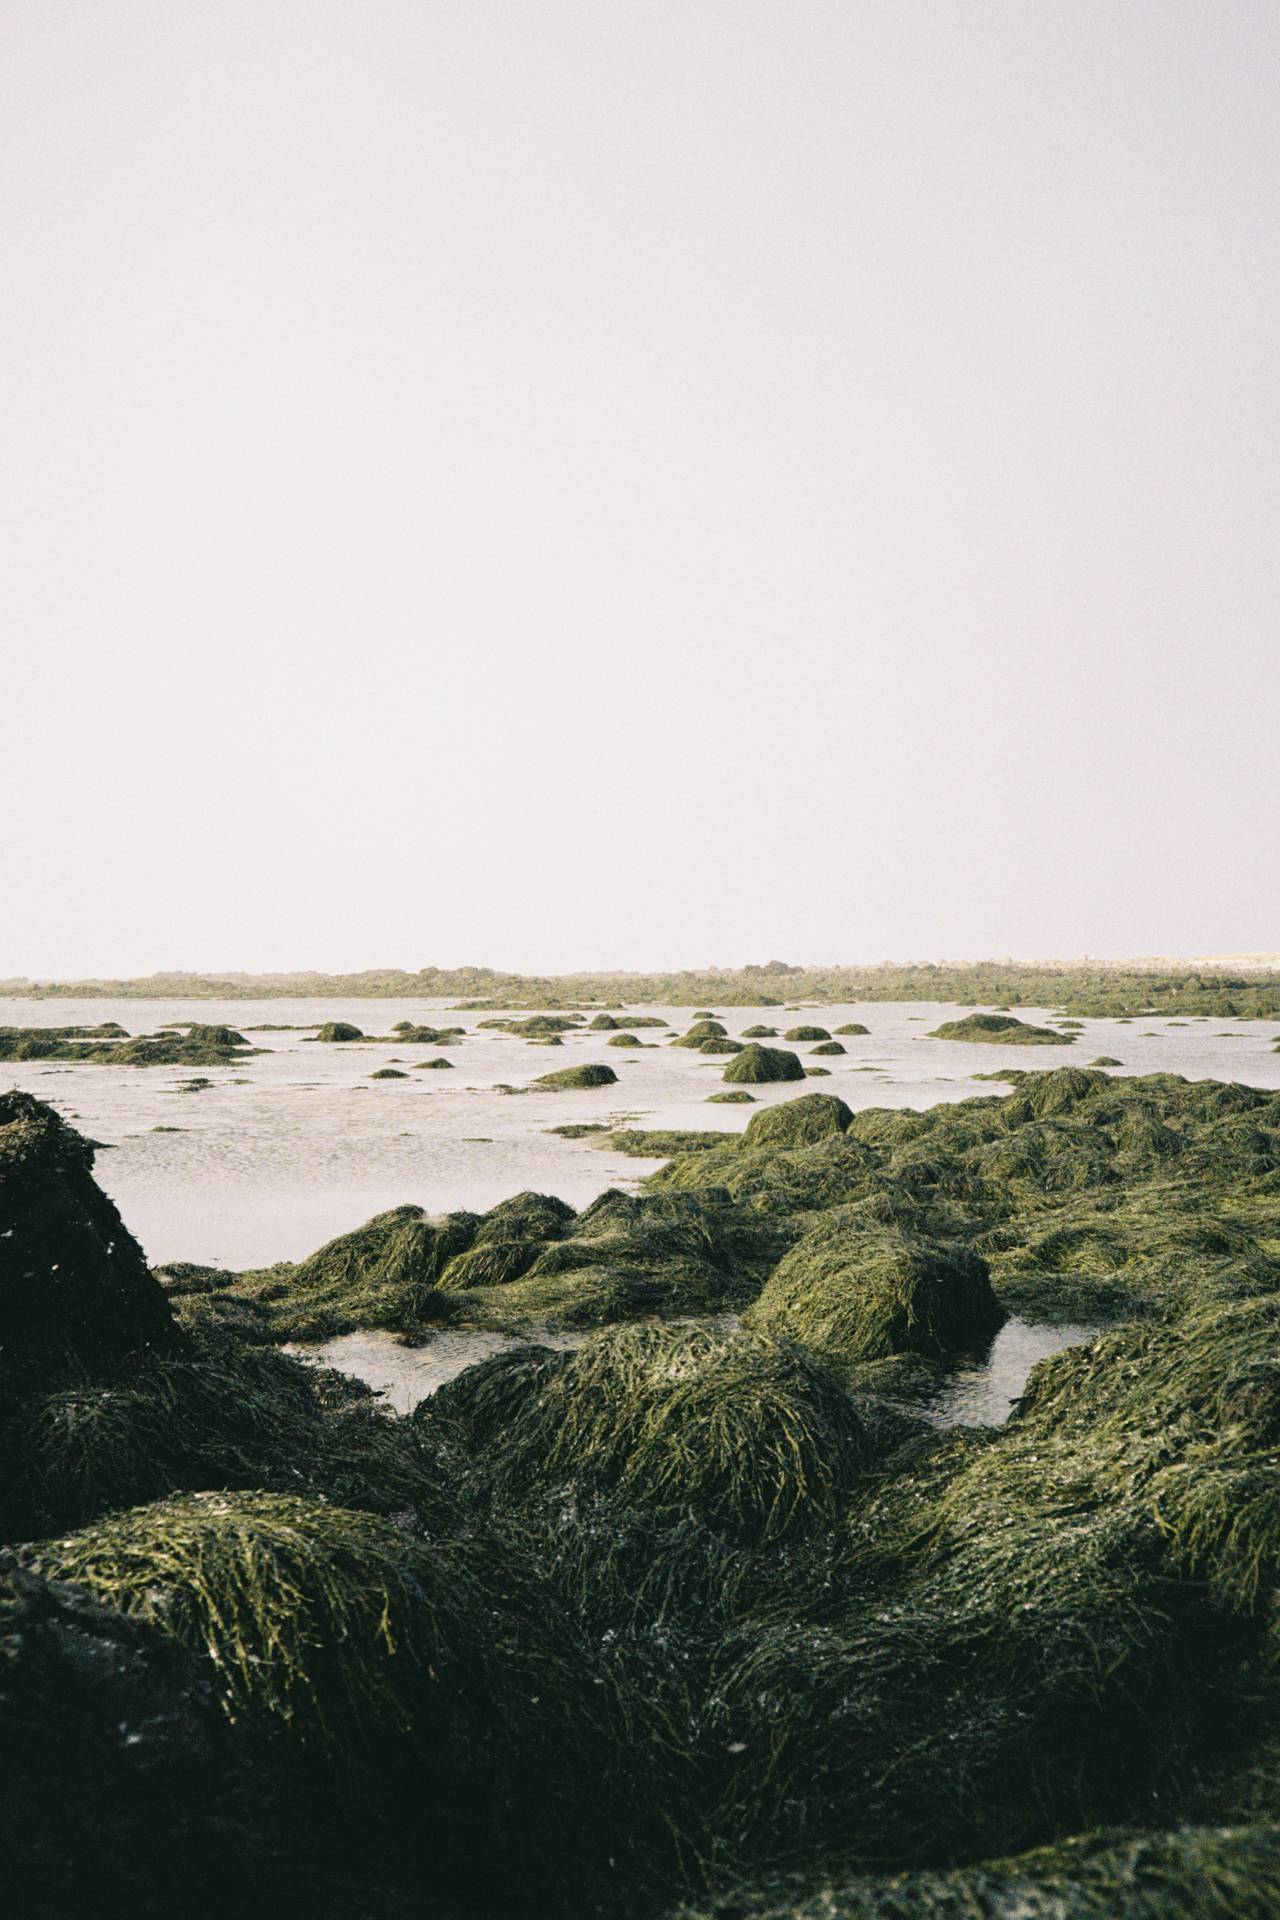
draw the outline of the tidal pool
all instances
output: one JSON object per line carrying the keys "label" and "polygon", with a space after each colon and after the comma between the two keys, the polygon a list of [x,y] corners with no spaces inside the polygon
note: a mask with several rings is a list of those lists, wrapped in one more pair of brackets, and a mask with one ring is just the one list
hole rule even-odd
{"label": "tidal pool", "polygon": [[[285,1350],[358,1378],[378,1392],[397,1412],[405,1414],[472,1365],[521,1345],[536,1344],[559,1350],[576,1350],[591,1336],[587,1329],[564,1333],[536,1327],[521,1335],[477,1329],[441,1329],[419,1346],[405,1346],[394,1335],[379,1330],[349,1333],[322,1343],[293,1344]],[[1035,1364],[1050,1354],[1093,1340],[1101,1329],[1083,1324],[1036,1325],[1014,1316],[1001,1328],[984,1359],[954,1369],[922,1413],[936,1425],[996,1426],[1005,1423]],[[729,1331],[737,1324],[735,1316],[725,1315],[712,1323]]]}

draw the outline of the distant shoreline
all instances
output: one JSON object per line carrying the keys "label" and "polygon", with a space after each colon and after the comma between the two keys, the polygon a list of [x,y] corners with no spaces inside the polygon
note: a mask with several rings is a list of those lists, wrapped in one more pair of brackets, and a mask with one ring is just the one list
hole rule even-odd
{"label": "distant shoreline", "polygon": [[664,972],[592,971],[558,975],[524,975],[480,967],[418,970],[376,969],[344,974],[316,972],[214,973],[172,972],[128,979],[37,980],[22,978],[0,982],[0,996],[17,999],[206,1000],[228,1001],[291,998],[451,1000],[473,1010],[576,1005],[779,1006],[802,1000],[819,1004],[917,1000],[984,1006],[1050,1007],[1102,1017],[1165,1011],[1189,1015],[1280,1019],[1280,957],[1244,955],[1238,959],[1028,962],[993,960],[964,963],[883,963],[872,966],[794,966],[777,961],[734,969],[711,968]]}

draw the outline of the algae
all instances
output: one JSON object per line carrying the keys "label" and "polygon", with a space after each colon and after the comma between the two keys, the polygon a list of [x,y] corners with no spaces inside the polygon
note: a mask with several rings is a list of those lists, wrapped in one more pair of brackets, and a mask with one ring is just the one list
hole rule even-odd
{"label": "algae", "polygon": [[602,1063],[585,1063],[574,1067],[561,1069],[538,1077],[532,1084],[537,1089],[551,1091],[595,1088],[616,1083],[617,1076],[613,1069]]}
{"label": "algae", "polygon": [[804,1070],[797,1056],[787,1051],[765,1047],[754,1042],[731,1060],[724,1070],[723,1078],[726,1082],[755,1084],[769,1082],[796,1080],[804,1077]]}

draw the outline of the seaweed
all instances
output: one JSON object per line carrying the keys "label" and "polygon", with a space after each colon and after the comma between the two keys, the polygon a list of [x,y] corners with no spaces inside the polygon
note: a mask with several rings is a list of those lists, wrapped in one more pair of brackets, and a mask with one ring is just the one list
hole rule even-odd
{"label": "seaweed", "polygon": [[753,1043],[731,1060],[724,1070],[723,1078],[726,1082],[755,1084],[769,1082],[798,1080],[804,1077],[804,1070],[797,1056],[787,1051],[765,1047]]}
{"label": "seaweed", "polygon": [[613,1069],[602,1063],[585,1063],[580,1065],[555,1071],[538,1077],[532,1084],[535,1088],[547,1091],[589,1089],[616,1083],[617,1076]]}
{"label": "seaweed", "polygon": [[928,1037],[952,1040],[1009,1044],[1064,1045],[1073,1043],[1075,1035],[1035,1026],[1008,1015],[975,1013],[958,1020],[946,1022],[931,1031]]}
{"label": "seaweed", "polygon": [[784,1032],[783,1038],[790,1043],[801,1043],[811,1041],[828,1041],[832,1038],[829,1030],[815,1025],[799,1025]]}

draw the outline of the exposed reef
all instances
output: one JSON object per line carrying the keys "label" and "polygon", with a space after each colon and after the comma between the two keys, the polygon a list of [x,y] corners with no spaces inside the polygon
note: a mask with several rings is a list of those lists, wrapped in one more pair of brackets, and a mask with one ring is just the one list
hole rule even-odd
{"label": "exposed reef", "polygon": [[[1232,1084],[1065,1068],[1006,1073],[1009,1090],[932,1108],[860,1110],[821,1092],[759,1106],[741,1134],[591,1133],[593,1142],[671,1155],[638,1194],[609,1190],[578,1212],[554,1195],[526,1191],[481,1214],[394,1208],[298,1262],[247,1275],[176,1265],[155,1277],[92,1173],[93,1148],[36,1099],[0,1095],[0,1824],[7,1899],[36,1920],[237,1913],[260,1920],[918,1920],[1270,1920],[1280,1906],[1280,1094]],[[283,1340],[378,1328],[426,1341],[439,1326],[516,1330],[520,1338],[399,1418],[352,1381],[279,1350]],[[1098,1328],[1034,1368],[1005,1426],[942,1426],[934,1397],[954,1361],[979,1354],[1010,1315]],[[551,1329],[593,1330],[573,1352],[545,1344]]]}

